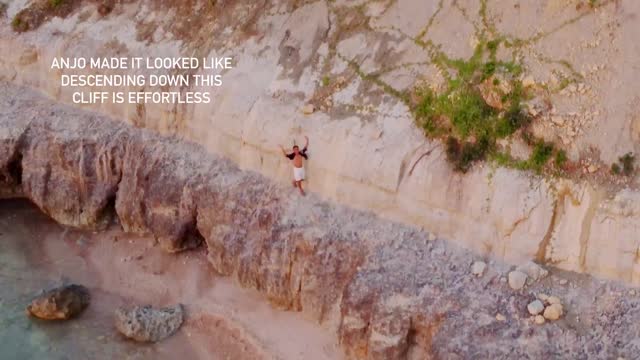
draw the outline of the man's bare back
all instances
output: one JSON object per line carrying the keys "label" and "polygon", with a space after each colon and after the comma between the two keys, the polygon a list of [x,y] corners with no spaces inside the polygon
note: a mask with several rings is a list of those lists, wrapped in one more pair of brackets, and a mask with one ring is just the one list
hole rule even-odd
{"label": "man's bare back", "polygon": [[306,195],[302,187],[302,183],[305,179],[304,160],[308,158],[307,154],[306,154],[309,142],[308,136],[305,136],[305,146],[301,151],[298,146],[294,145],[291,153],[287,153],[282,145],[280,145],[280,149],[285,156],[293,162],[293,171],[294,179],[292,183],[294,187],[298,187],[302,195]]}

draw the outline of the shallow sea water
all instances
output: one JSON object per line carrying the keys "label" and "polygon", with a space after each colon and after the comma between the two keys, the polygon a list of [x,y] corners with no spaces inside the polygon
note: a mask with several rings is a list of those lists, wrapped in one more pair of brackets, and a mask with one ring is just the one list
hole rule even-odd
{"label": "shallow sea water", "polygon": [[[78,318],[62,322],[37,320],[26,315],[25,310],[31,299],[41,291],[69,281],[64,274],[51,270],[52,265],[40,256],[40,249],[34,248],[34,238],[56,230],[61,236],[65,236],[65,229],[55,224],[26,202],[16,201],[2,201],[0,205],[0,359],[6,360],[39,359],[154,359],[165,356],[152,345],[135,344],[125,339],[115,332],[108,310],[93,304]],[[77,269],[80,274],[84,270],[82,264],[78,264]],[[108,294],[92,293],[92,296],[112,296]]]}

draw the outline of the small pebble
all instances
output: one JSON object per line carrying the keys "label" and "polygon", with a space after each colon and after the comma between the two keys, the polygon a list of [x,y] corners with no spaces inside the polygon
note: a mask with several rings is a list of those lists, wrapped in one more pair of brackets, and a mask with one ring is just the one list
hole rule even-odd
{"label": "small pebble", "polygon": [[558,320],[563,314],[563,308],[561,304],[553,304],[546,307],[543,314],[544,318],[548,320]]}
{"label": "small pebble", "polygon": [[559,298],[555,296],[549,296],[546,301],[547,303],[551,305],[552,304],[561,304],[561,302]]}
{"label": "small pebble", "polygon": [[528,304],[527,308],[528,312],[532,315],[537,315],[541,313],[545,308],[543,303],[539,300],[535,300]]}
{"label": "small pebble", "polygon": [[518,271],[512,271],[508,274],[508,278],[509,286],[514,290],[519,290],[523,288],[525,284],[527,279],[527,275],[525,273]]}
{"label": "small pebble", "polygon": [[471,269],[472,274],[478,277],[481,277],[484,273],[486,269],[486,263],[482,261],[477,261],[473,263]]}

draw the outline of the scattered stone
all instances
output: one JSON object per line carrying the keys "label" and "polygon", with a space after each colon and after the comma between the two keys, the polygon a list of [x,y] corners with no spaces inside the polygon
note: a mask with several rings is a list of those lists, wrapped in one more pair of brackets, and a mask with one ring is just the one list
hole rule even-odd
{"label": "scattered stone", "polygon": [[32,300],[32,302],[27,306],[26,310],[29,315],[46,320],[66,320],[76,316],[86,309],[90,301],[90,295],[88,289],[83,286],[73,284],[56,288],[46,292]]}
{"label": "scattered stone", "polygon": [[181,304],[175,306],[156,310],[149,305],[140,307],[139,306],[129,309],[119,308],[115,313],[115,325],[119,332],[127,337],[140,342],[156,342],[165,339],[177,331],[183,322],[183,308]]}
{"label": "scattered stone", "polygon": [[531,87],[535,85],[535,80],[532,75],[527,75],[529,76],[524,77],[522,81],[522,86],[526,88],[527,87]]}
{"label": "scattered stone", "polygon": [[561,304],[561,302],[559,298],[555,296],[549,296],[546,301],[549,304]]}
{"label": "scattered stone", "polygon": [[537,298],[543,302],[546,302],[548,300],[549,296],[549,295],[543,293],[539,293],[538,295],[537,293]]}
{"label": "scattered stone", "polygon": [[508,275],[508,282],[510,287],[514,290],[519,290],[523,288],[526,282],[527,278],[527,274],[524,273],[516,270],[517,271],[511,271]]}
{"label": "scattered stone", "polygon": [[537,315],[544,311],[545,308],[543,303],[539,300],[535,300],[528,304],[527,308],[528,312],[532,315]]}
{"label": "scattered stone", "polygon": [[495,317],[497,321],[502,321],[500,322],[506,321],[506,317],[503,315],[499,313],[495,315]]}
{"label": "scattered stone", "polygon": [[629,295],[634,296],[636,295],[636,291],[634,290],[630,290],[629,293]]}
{"label": "scattered stone", "polygon": [[557,302],[546,307],[543,314],[544,318],[548,320],[558,320],[563,314],[563,306]]}
{"label": "scattered stone", "polygon": [[428,238],[429,241],[433,241],[436,240],[436,235],[433,233],[429,233]]}
{"label": "scattered stone", "polygon": [[544,317],[545,316],[540,315],[536,315],[534,318],[534,322],[539,325],[541,325],[545,323],[546,321]]}
{"label": "scattered stone", "polygon": [[486,263],[482,261],[477,261],[473,263],[471,269],[472,274],[478,277],[482,276],[484,273],[486,269]]}
{"label": "scattered stone", "polygon": [[306,104],[306,105],[302,107],[302,110],[303,114],[307,115],[312,114],[315,112],[315,106],[312,104]]}
{"label": "scattered stone", "polygon": [[555,124],[559,126],[563,126],[565,122],[562,116],[556,115],[551,117],[551,121]]}
{"label": "scattered stone", "polygon": [[558,281],[560,285],[566,285],[568,282],[569,281],[565,279],[561,279]]}
{"label": "scattered stone", "polygon": [[589,173],[593,173],[597,171],[598,169],[598,167],[597,166],[592,164],[593,165],[589,165],[587,170],[588,170]]}
{"label": "scattered stone", "polygon": [[533,282],[540,280],[548,275],[548,271],[543,268],[534,262],[530,261],[517,267],[516,270],[526,274],[531,280]]}
{"label": "scattered stone", "polygon": [[584,83],[580,83],[579,85],[578,83],[577,91],[581,93],[582,95],[586,91],[586,87]]}

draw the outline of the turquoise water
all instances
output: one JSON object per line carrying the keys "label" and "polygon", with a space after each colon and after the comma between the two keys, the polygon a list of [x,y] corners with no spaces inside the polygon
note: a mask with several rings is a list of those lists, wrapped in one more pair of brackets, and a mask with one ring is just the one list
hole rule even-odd
{"label": "turquoise water", "polygon": [[[51,266],[42,266],[41,243],[44,235],[53,232],[64,233],[64,229],[54,224],[26,202],[0,202],[0,360],[45,359],[156,359],[162,357],[153,345],[136,344],[123,338],[113,330],[111,315],[112,310],[93,304],[79,318],[64,322],[47,322],[28,317],[25,313],[25,308],[33,296],[42,289],[61,284],[66,275],[53,270]],[[97,293],[91,295],[109,299],[110,295]],[[80,265],[77,269],[79,273],[85,270]]]}

